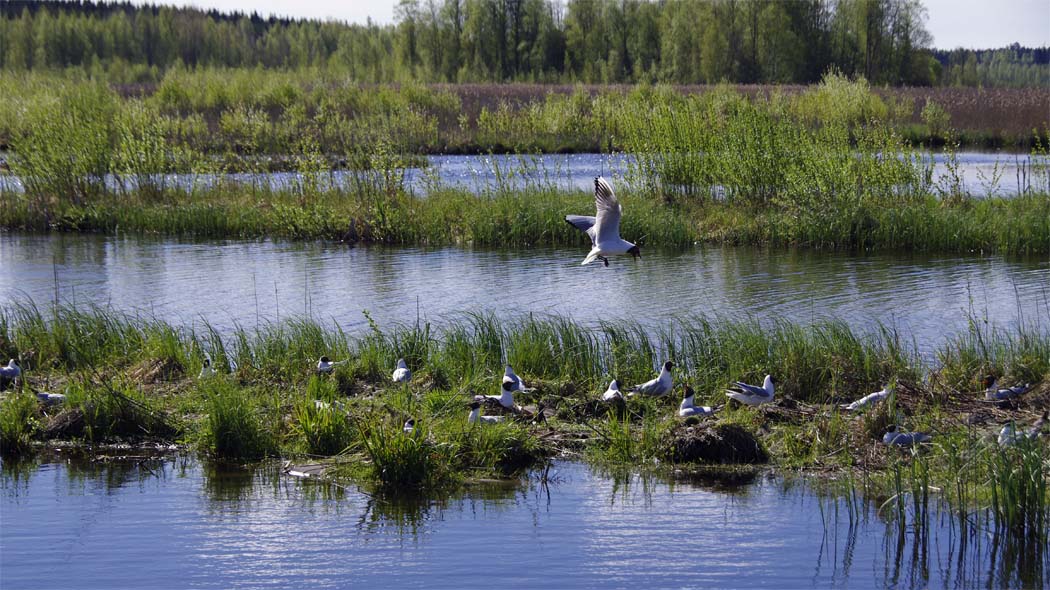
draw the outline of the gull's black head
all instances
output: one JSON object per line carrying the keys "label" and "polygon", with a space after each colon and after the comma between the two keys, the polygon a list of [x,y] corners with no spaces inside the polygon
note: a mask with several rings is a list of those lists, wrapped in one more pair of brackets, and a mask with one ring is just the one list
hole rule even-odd
{"label": "gull's black head", "polygon": [[474,401],[470,403],[470,409],[473,410],[480,408],[480,402],[476,401]]}
{"label": "gull's black head", "polygon": [[325,356],[323,356],[319,359],[320,361],[325,363],[330,362],[330,361],[329,357]]}
{"label": "gull's black head", "polygon": [[688,385],[686,385],[683,397],[686,398],[693,397],[694,395],[694,391],[692,387]]}
{"label": "gull's black head", "polygon": [[209,358],[205,358],[203,362],[203,366],[205,367],[209,367],[211,363],[211,359]]}
{"label": "gull's black head", "polygon": [[674,362],[670,361],[668,361],[664,363],[663,368],[668,371],[669,371],[674,367],[676,366]]}
{"label": "gull's black head", "polygon": [[887,429],[887,433],[892,433],[897,432],[898,428],[896,424],[892,425]]}
{"label": "gull's black head", "polygon": [[514,382],[511,380],[507,380],[509,381],[504,381],[502,384],[502,388],[503,390],[508,392],[513,391],[514,386]]}
{"label": "gull's black head", "polygon": [[632,255],[635,258],[639,258],[641,257],[640,252],[640,247],[636,245],[635,245],[628,249],[627,253]]}
{"label": "gull's black head", "polygon": [[416,424],[415,423],[414,419],[410,419],[406,421],[405,426],[410,427],[414,426]]}

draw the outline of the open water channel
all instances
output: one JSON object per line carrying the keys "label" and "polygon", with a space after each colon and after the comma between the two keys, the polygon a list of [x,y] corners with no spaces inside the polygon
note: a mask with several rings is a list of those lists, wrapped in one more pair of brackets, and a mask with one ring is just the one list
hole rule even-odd
{"label": "open water channel", "polygon": [[901,529],[873,500],[848,510],[846,501],[824,494],[808,480],[757,473],[718,478],[685,475],[663,476],[602,472],[578,463],[555,462],[545,483],[537,474],[521,482],[473,485],[452,496],[406,504],[384,503],[353,487],[340,487],[282,476],[276,463],[241,470],[180,458],[86,461],[49,457],[25,464],[4,463],[0,484],[0,585],[4,588],[464,588],[942,588],[1043,588],[1048,562],[1046,547],[1019,545],[980,525],[963,527],[948,513],[936,508],[928,530]]}

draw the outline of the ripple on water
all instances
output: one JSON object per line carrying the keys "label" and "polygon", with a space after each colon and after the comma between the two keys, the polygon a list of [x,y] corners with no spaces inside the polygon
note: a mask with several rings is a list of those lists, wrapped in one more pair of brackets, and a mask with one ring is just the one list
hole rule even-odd
{"label": "ripple on water", "polygon": [[756,587],[799,588],[838,586],[862,588],[1004,585],[1039,586],[1048,565],[1045,551],[1022,569],[1015,569],[1007,547],[992,547],[990,538],[980,534],[963,542],[950,527],[948,515],[933,518],[928,544],[920,552],[910,532],[898,547],[895,525],[880,518],[871,504],[859,505],[860,518],[849,523],[846,508],[816,494],[804,480],[762,477],[741,485],[670,481],[652,476],[600,474],[581,464],[559,463],[552,469],[553,483],[545,489],[534,478],[518,486],[474,487],[454,495],[407,506],[385,505],[351,488],[344,491],[280,476],[276,469],[262,468],[242,481],[191,460],[152,460],[145,469],[138,461],[82,467],[75,461],[5,469],[0,477],[0,583],[6,588],[76,588],[387,587],[489,588],[496,579],[501,587]]}
{"label": "ripple on water", "polygon": [[10,302],[26,296],[39,303],[53,301],[56,291],[64,303],[108,305],[178,324],[207,321],[221,330],[306,314],[323,321],[334,321],[351,331],[366,329],[365,309],[384,327],[424,319],[439,323],[452,321],[466,311],[491,311],[506,315],[533,313],[563,314],[591,326],[603,320],[638,322],[649,328],[667,328],[673,319],[699,315],[803,322],[839,319],[860,330],[872,330],[879,322],[897,327],[924,346],[935,348],[945,336],[967,330],[969,313],[1003,327],[1015,326],[1020,319],[1046,327],[1050,322],[1050,262],[1044,258],[963,257],[848,254],[699,246],[683,251],[647,250],[642,261],[618,259],[608,268],[580,265],[585,248],[501,250],[350,247],[313,242],[233,241],[191,242],[128,237],[7,235],[0,235],[0,298]]}

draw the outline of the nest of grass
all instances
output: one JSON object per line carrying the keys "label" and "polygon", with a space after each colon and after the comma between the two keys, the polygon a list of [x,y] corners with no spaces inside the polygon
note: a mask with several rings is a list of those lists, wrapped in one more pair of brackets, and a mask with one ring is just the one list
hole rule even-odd
{"label": "nest of grass", "polygon": [[699,425],[693,426],[680,425],[671,432],[669,444],[665,446],[668,460],[678,463],[689,462],[699,462],[713,464],[764,464],[769,462],[769,455],[754,435],[740,426],[733,424],[721,424],[712,426]]}
{"label": "nest of grass", "polygon": [[163,381],[171,381],[179,379],[183,376],[185,371],[181,364],[177,360],[170,358],[162,359],[148,359],[143,361],[130,370],[129,376],[136,381],[144,383],[155,383]]}
{"label": "nest of grass", "polygon": [[45,440],[79,437],[83,434],[85,425],[84,414],[80,408],[67,408],[58,413],[51,416],[47,423],[43,428],[41,434]]}

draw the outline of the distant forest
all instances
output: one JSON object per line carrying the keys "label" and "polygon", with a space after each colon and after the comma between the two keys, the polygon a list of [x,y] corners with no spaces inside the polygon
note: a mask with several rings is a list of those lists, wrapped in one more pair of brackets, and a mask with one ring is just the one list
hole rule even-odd
{"label": "distant forest", "polygon": [[321,68],[361,82],[570,82],[603,83],[662,82],[680,84],[726,82],[745,83],[813,83],[831,69],[881,85],[1050,86],[1050,49],[1017,46],[987,50],[933,50],[920,0],[402,0],[395,10],[396,24],[384,25],[269,18],[243,14],[125,3],[10,1],[0,3],[0,67],[8,71],[73,68],[120,83],[158,81],[170,67],[206,67]]}

